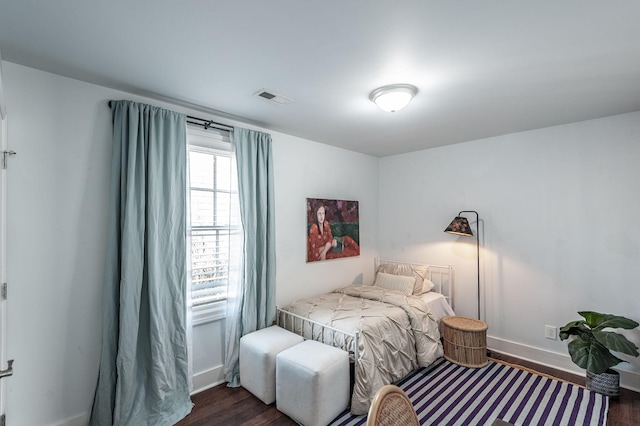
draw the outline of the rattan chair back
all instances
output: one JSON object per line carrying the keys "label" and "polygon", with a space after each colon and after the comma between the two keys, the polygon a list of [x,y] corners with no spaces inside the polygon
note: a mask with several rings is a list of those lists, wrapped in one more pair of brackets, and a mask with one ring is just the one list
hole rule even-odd
{"label": "rattan chair back", "polygon": [[376,394],[369,410],[367,422],[367,426],[419,426],[420,424],[414,408],[410,400],[403,390],[394,385],[385,385]]}

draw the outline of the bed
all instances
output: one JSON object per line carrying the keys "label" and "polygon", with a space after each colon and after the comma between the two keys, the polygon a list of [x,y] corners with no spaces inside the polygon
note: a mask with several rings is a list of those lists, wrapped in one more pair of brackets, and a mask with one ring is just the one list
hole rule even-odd
{"label": "bed", "polygon": [[277,317],[278,325],[305,337],[344,349],[350,353],[353,361],[353,389],[351,399],[351,412],[358,415],[367,413],[376,392],[384,385],[396,382],[414,370],[431,364],[443,354],[439,328],[440,319],[453,313],[453,274],[451,266],[426,265],[375,259],[375,277],[373,285],[350,285],[319,296],[297,300],[285,307],[279,308]]}

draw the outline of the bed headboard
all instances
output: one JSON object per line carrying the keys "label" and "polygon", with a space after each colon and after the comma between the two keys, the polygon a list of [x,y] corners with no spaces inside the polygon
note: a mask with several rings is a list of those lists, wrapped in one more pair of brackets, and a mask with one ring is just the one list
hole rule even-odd
{"label": "bed headboard", "polygon": [[381,265],[396,265],[413,270],[417,269],[422,270],[426,268],[426,274],[425,278],[431,281],[434,285],[433,291],[441,294],[445,297],[451,308],[454,308],[453,301],[453,269],[451,265],[444,266],[404,262],[375,258],[374,278]]}

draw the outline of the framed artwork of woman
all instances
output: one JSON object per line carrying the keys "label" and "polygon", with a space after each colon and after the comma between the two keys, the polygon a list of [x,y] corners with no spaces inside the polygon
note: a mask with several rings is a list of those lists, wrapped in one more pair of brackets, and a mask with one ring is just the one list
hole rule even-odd
{"label": "framed artwork of woman", "polygon": [[307,198],[307,262],[311,262],[355,256],[359,256],[360,252],[359,241],[359,214],[358,201]]}

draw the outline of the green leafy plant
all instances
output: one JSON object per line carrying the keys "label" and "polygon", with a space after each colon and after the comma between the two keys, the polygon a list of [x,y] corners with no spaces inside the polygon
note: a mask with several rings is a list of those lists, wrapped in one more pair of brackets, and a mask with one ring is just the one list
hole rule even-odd
{"label": "green leafy plant", "polygon": [[594,374],[601,374],[616,365],[625,361],[613,355],[610,351],[618,352],[636,357],[639,355],[637,346],[621,334],[611,331],[603,331],[610,328],[631,329],[638,327],[640,323],[624,317],[588,311],[577,312],[585,319],[570,322],[560,329],[560,339],[565,340],[572,336],[576,337],[568,343],[568,348],[572,361],[580,367]]}

